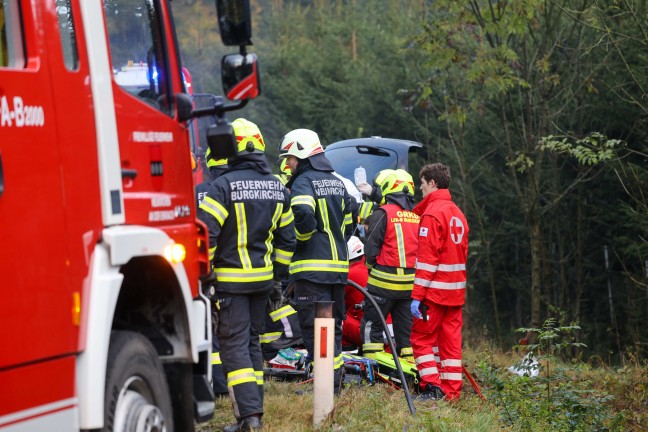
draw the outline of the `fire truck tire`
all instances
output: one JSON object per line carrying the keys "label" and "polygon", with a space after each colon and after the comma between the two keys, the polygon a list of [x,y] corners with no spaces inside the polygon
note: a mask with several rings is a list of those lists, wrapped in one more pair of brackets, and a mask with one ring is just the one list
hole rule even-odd
{"label": "fire truck tire", "polygon": [[173,414],[167,381],[162,366],[155,349],[149,340],[137,333],[126,331],[113,331],[111,335],[106,376],[105,401],[105,419],[103,431],[118,432],[162,431],[173,432]]}

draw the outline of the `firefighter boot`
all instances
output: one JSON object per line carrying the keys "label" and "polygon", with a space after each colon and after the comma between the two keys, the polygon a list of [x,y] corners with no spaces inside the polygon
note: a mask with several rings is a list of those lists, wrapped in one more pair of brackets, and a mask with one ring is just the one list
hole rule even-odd
{"label": "firefighter boot", "polygon": [[423,402],[440,400],[445,398],[445,394],[441,388],[430,384],[426,384],[425,390],[414,400]]}
{"label": "firefighter boot", "polygon": [[235,425],[226,426],[223,430],[223,432],[253,431],[262,429],[262,424],[261,417],[256,415],[252,415],[244,418],[238,421]]}

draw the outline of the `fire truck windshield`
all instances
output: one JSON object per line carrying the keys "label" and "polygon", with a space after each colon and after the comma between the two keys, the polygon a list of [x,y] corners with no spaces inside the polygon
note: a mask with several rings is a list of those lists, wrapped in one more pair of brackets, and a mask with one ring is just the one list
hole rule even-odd
{"label": "fire truck windshield", "polygon": [[156,6],[157,2],[150,0],[112,0],[104,2],[104,9],[109,37],[111,58],[115,82],[127,92],[141,99],[148,104],[170,115],[172,114],[172,101],[165,59],[163,39],[160,23],[162,19]]}

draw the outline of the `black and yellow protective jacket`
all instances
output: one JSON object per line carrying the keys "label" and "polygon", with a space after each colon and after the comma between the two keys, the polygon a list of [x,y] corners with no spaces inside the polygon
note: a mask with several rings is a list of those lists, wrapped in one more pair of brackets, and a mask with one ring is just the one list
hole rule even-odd
{"label": "black and yellow protective jacket", "polygon": [[386,204],[374,210],[367,222],[369,226],[366,236],[365,247],[365,261],[370,270],[367,288],[372,294],[389,299],[409,299],[414,281],[415,263],[418,240],[419,217],[410,211],[414,206],[414,201],[412,195],[403,193],[394,193],[386,196]]}
{"label": "black and yellow protective jacket", "polygon": [[316,169],[306,160],[301,160],[299,168],[288,184],[291,191],[291,204],[295,219],[295,228],[297,240],[297,247],[289,269],[293,280],[303,279],[318,283],[329,284],[343,284],[347,282],[348,264],[347,239],[351,237],[353,223],[351,212],[351,200],[342,181],[330,172]]}
{"label": "black and yellow protective jacket", "polygon": [[230,161],[230,168],[210,185],[209,191],[200,204],[198,216],[209,228],[210,255],[217,282],[216,291],[242,293],[251,293],[271,289],[274,279],[278,280],[285,276],[295,248],[295,238],[294,219],[290,204],[288,192],[278,179],[272,175],[263,155],[249,155]]}

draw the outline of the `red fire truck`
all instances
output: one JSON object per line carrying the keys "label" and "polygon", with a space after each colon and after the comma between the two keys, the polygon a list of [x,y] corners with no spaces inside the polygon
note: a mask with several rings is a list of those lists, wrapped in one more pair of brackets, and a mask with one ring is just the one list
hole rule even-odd
{"label": "red fire truck", "polygon": [[236,94],[237,103],[215,96],[213,106],[196,110],[185,88],[169,0],[1,0],[0,9],[0,431],[76,431],[80,430],[151,431],[193,430],[195,421],[210,419],[215,408],[210,382],[211,325],[209,300],[201,293],[200,277],[209,271],[205,226],[197,222],[187,121],[200,116],[211,116],[217,121],[206,131],[210,149],[218,157],[228,157],[236,143],[224,112],[238,108],[258,92],[255,55],[244,52],[250,36],[250,16],[248,0],[216,0],[221,37],[226,45],[239,46],[241,52],[223,57],[225,95]]}

